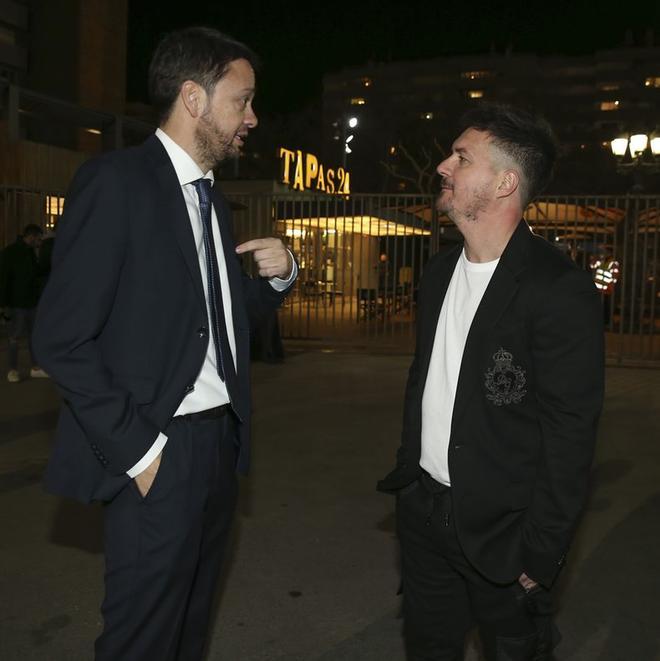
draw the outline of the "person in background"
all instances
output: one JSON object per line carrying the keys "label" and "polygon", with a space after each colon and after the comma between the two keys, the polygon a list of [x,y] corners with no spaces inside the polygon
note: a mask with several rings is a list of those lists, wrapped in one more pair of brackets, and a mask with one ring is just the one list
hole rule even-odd
{"label": "person in background", "polygon": [[25,227],[21,236],[12,244],[5,248],[0,257],[0,306],[7,321],[8,347],[7,380],[11,383],[18,383],[21,379],[19,368],[19,347],[21,340],[27,339],[31,362],[29,374],[31,378],[42,378],[48,375],[39,367],[32,350],[31,337],[40,290],[41,276],[38,255],[43,233],[41,226],[30,224]]}

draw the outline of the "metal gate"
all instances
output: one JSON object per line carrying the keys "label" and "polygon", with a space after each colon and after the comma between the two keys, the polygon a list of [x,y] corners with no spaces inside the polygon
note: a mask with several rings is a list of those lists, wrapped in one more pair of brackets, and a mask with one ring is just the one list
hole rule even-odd
{"label": "metal gate", "polygon": [[429,199],[425,196],[398,196],[356,195],[349,198],[292,195],[232,196],[235,230],[239,239],[273,233],[282,236],[299,260],[299,278],[279,315],[281,333],[285,338],[318,339],[325,341],[395,345],[409,351],[413,344],[416,295],[423,266],[437,247],[439,233],[429,214]]}
{"label": "metal gate", "polygon": [[[238,241],[275,234],[283,237],[298,257],[300,268],[299,278],[278,317],[283,338],[320,340],[334,344],[346,343],[412,352],[418,287],[424,265],[433,253],[462,239],[448,219],[437,215],[433,197],[413,195],[353,195],[347,198],[294,194],[230,195]],[[579,267],[590,271],[602,297],[608,358],[613,362],[660,361],[660,195],[627,195],[619,196],[549,196],[530,205],[523,214],[533,229],[575,260]],[[61,193],[5,187],[0,188],[0,247],[12,242],[26,224],[34,222],[48,228],[61,213],[64,200]]]}
{"label": "metal gate", "polygon": [[[283,236],[299,260],[300,274],[296,285],[279,316],[281,332],[284,338],[317,339],[332,343],[349,343],[407,351],[413,350],[417,290],[425,262],[442,247],[462,240],[448,218],[438,217],[432,197],[408,195],[353,195],[347,199],[296,194],[231,196],[238,239],[275,234]],[[659,253],[660,196],[628,195],[620,196],[549,196],[530,205],[523,214],[531,227],[591,273],[601,294],[606,328],[608,357],[612,362],[660,360],[660,257]]]}

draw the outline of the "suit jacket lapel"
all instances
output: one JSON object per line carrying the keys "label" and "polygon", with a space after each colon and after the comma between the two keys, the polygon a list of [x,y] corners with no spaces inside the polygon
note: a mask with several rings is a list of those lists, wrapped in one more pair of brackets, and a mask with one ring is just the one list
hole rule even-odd
{"label": "suit jacket lapel", "polygon": [[459,376],[452,419],[452,431],[465,412],[467,403],[473,390],[482,382],[483,353],[488,333],[498,321],[517,292],[519,285],[519,277],[526,267],[526,248],[530,233],[530,229],[525,221],[520,221],[505,250],[486,290],[472,322],[465,346]]}
{"label": "suit jacket lapel", "polygon": [[222,241],[222,246],[225,258],[232,302],[232,313],[235,329],[247,327],[247,321],[242,313],[243,309],[242,288],[241,282],[242,273],[239,261],[234,251],[235,245],[231,224],[230,208],[226,200],[218,188],[216,183],[213,188],[213,204],[215,209]]}
{"label": "suit jacket lapel", "polygon": [[174,234],[191,279],[198,301],[206,312],[206,303],[198,257],[188,212],[179,181],[168,155],[158,138],[154,135],[146,141],[145,146],[155,166],[155,172],[160,189],[161,205],[166,212],[164,214]]}

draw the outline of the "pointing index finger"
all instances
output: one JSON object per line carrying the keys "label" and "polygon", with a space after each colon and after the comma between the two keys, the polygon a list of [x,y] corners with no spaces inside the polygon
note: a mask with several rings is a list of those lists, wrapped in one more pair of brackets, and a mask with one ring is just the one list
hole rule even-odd
{"label": "pointing index finger", "polygon": [[269,239],[255,239],[247,241],[241,244],[236,247],[236,252],[240,254],[256,250],[262,249],[268,247],[269,243]]}

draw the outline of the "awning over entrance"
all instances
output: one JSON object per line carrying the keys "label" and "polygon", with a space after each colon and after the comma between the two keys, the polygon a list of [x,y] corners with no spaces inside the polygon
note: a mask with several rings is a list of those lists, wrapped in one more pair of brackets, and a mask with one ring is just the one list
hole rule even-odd
{"label": "awning over entrance", "polygon": [[311,229],[345,233],[352,233],[375,237],[400,236],[410,236],[414,235],[427,236],[431,234],[430,229],[424,228],[420,222],[414,224],[402,223],[372,215],[359,215],[347,216],[324,216],[278,219],[278,224],[285,227],[286,236],[300,236],[303,230]]}

